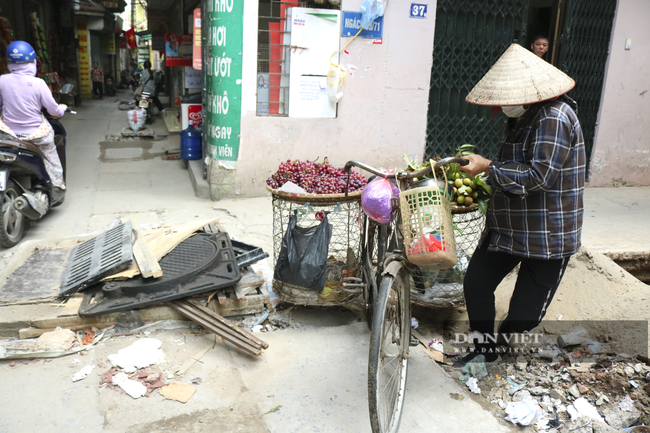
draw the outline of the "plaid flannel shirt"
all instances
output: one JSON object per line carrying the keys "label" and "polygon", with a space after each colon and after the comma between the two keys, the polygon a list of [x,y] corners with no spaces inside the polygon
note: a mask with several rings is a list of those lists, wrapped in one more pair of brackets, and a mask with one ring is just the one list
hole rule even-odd
{"label": "plaid flannel shirt", "polygon": [[[558,259],[570,256],[580,249],[583,217],[583,197],[586,167],[586,160],[583,134],[576,114],[577,108],[574,101],[564,95],[554,101],[536,104],[511,128],[506,127],[499,154],[490,165],[489,179],[495,191],[489,203],[483,240],[489,240],[488,250],[502,252],[529,258],[546,259]],[[491,232],[490,239],[485,238]]]}

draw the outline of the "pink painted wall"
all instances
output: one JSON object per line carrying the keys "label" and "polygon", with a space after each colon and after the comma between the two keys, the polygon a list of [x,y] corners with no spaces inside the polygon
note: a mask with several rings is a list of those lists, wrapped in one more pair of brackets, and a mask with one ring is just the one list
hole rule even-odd
{"label": "pink painted wall", "polygon": [[[377,167],[404,168],[403,153],[421,161],[425,146],[428,99],[435,21],[436,1],[429,1],[427,19],[409,19],[409,3],[389,2],[384,20],[385,25],[383,43],[378,45],[368,39],[356,38],[348,48],[349,55],[342,53],[340,63],[345,67],[350,64],[357,67],[353,74],[347,76],[343,96],[338,105],[338,114],[336,119],[314,119],[256,116],[256,95],[257,83],[256,64],[257,0],[247,0],[245,4],[242,103],[241,143],[234,179],[211,178],[212,187],[220,182],[224,185],[212,198],[220,198],[224,195],[244,197],[268,194],[265,181],[278,167],[281,161],[289,159],[311,159],[327,157],[332,164],[342,167],[347,160],[356,159]],[[358,11],[362,0],[343,0],[341,10]],[[341,38],[341,48],[348,42],[350,38]]]}
{"label": "pink painted wall", "polygon": [[[650,0],[619,0],[615,17],[603,94],[591,161],[589,186],[650,186],[650,73],[650,26],[647,21],[650,16]],[[625,44],[628,38],[632,39],[631,50],[625,50]]]}

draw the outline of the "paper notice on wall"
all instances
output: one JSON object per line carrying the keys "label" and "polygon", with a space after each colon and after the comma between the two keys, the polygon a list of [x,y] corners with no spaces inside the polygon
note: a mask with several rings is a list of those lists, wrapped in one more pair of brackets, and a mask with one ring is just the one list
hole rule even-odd
{"label": "paper notice on wall", "polygon": [[189,89],[198,88],[204,88],[204,82],[203,71],[194,69],[192,66],[187,66],[184,68],[185,88]]}
{"label": "paper notice on wall", "polygon": [[317,101],[327,97],[327,77],[304,76],[300,78],[299,85],[299,100],[305,102]]}
{"label": "paper notice on wall", "polygon": [[316,76],[304,75],[299,77],[298,81],[297,92],[290,93],[290,117],[300,117],[304,118],[317,117],[327,118],[330,117],[335,117],[336,109],[336,104],[328,98],[327,89],[327,76]]}

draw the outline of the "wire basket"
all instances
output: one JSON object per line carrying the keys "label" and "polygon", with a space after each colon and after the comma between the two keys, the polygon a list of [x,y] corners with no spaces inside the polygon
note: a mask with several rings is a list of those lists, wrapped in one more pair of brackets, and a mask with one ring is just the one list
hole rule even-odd
{"label": "wire basket", "polygon": [[425,186],[404,191],[399,194],[405,250],[408,261],[416,265],[425,271],[434,271],[453,267],[457,262],[455,241],[451,215],[450,202],[438,186]]}
{"label": "wire basket", "polygon": [[332,233],[328,253],[326,286],[322,292],[317,292],[273,279],[273,291],[282,301],[298,305],[321,306],[337,306],[349,303],[360,295],[342,292],[341,287],[343,278],[362,275],[359,267],[361,218],[360,193],[350,193],[346,198],[344,194],[324,195],[320,194],[302,195],[282,192],[267,188],[272,193],[274,261],[276,264],[282,243],[290,218],[297,208],[301,217],[297,224],[302,227],[311,227],[321,223],[316,214],[322,212],[328,212],[328,220],[332,227]]}
{"label": "wire basket", "polygon": [[416,271],[412,273],[411,296],[411,301],[421,306],[448,308],[463,305],[465,301],[463,291],[463,281],[470,259],[478,245],[485,223],[485,217],[475,204],[470,207],[452,207],[452,220],[456,230],[456,253],[457,263],[451,268],[432,272],[422,271]]}

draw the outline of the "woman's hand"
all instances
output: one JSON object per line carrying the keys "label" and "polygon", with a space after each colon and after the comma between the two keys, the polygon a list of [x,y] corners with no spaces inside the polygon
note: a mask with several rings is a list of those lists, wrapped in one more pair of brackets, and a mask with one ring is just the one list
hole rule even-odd
{"label": "woman's hand", "polygon": [[459,169],[473,177],[481,173],[488,174],[491,161],[479,155],[475,154],[471,154],[462,157],[470,161],[470,163],[464,166],[459,165]]}
{"label": "woman's hand", "polygon": [[67,109],[68,108],[66,104],[59,104],[59,107],[63,109],[65,112]]}

